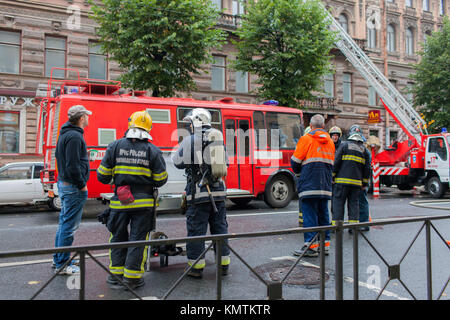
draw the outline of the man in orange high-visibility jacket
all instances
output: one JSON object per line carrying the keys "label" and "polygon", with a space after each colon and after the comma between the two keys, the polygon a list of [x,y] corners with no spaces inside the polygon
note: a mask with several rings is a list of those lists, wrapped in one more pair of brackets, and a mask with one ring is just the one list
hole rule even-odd
{"label": "man in orange high-visibility jacket", "polygon": [[[298,178],[297,187],[299,199],[302,201],[303,224],[304,228],[330,225],[329,219],[328,202],[331,198],[332,194],[332,171],[335,149],[334,144],[328,133],[324,130],[325,122],[323,115],[316,114],[312,117],[310,123],[311,131],[299,139],[294,153],[291,159],[291,165],[294,172]],[[311,243],[316,233],[308,232],[304,234],[304,246],[299,250],[294,251],[294,255],[301,255],[313,257],[318,256],[318,241]],[[330,243],[328,230],[325,235],[325,254],[328,253]]]}

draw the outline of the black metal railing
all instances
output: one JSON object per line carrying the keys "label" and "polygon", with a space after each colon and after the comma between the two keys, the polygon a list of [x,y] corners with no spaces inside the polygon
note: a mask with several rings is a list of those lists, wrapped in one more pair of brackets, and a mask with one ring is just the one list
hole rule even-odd
{"label": "black metal railing", "polygon": [[[222,246],[226,245],[235,256],[262,282],[266,285],[268,300],[283,298],[283,284],[303,257],[304,254],[298,257],[280,281],[267,281],[246,262],[236,250],[232,248],[226,240],[294,234],[309,232],[317,232],[313,241],[319,240],[319,248],[325,248],[325,231],[335,231],[335,296],[336,300],[344,299],[343,290],[344,273],[343,262],[343,234],[345,229],[352,229],[353,233],[353,299],[359,300],[359,234],[363,238],[388,267],[388,279],[377,295],[378,300],[391,280],[397,279],[412,297],[417,298],[401,279],[400,266],[421,232],[425,229],[425,233],[427,293],[427,299],[432,300],[433,296],[432,278],[431,233],[433,229],[439,237],[446,245],[450,251],[450,246],[434,226],[432,221],[449,219],[450,215],[441,215],[412,218],[405,218],[389,219],[373,222],[350,224],[343,224],[340,220],[334,226],[307,228],[296,228],[280,230],[233,234],[216,235],[158,240],[127,242],[68,247],[29,250],[0,252],[0,259],[28,256],[52,254],[58,252],[76,252],[66,264],[68,264],[77,256],[80,260],[80,276],[79,299],[85,300],[86,276],[86,256],[88,256],[106,272],[115,277],[120,282],[127,287],[134,296],[141,299],[139,295],[118,277],[110,273],[108,269],[91,254],[91,252],[108,249],[147,246],[157,246],[197,241],[202,240],[211,242],[199,257],[175,282],[160,299],[167,299],[185,277],[193,266],[214,246],[216,250],[216,299],[222,300],[222,283],[221,256]],[[422,225],[398,263],[393,265],[388,263],[373,244],[359,229],[366,226],[377,226],[408,223],[422,222]],[[320,270],[320,300],[325,300],[325,250],[319,250]],[[58,274],[54,274],[30,299],[36,298]],[[438,295],[437,300],[442,297],[450,281],[450,276]]]}

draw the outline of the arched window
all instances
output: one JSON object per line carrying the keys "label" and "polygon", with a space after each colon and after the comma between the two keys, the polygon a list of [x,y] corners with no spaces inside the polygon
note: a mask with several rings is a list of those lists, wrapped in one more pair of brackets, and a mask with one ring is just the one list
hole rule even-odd
{"label": "arched window", "polygon": [[406,54],[409,55],[413,55],[414,53],[414,34],[412,28],[407,28],[406,31]]}
{"label": "arched window", "polygon": [[348,33],[349,33],[348,26],[348,20],[346,15],[344,14],[340,14],[338,18],[338,21],[342,28]]}
{"label": "arched window", "polygon": [[387,27],[387,50],[390,52],[395,52],[396,50],[396,42],[395,31],[395,27],[391,24],[390,23]]}

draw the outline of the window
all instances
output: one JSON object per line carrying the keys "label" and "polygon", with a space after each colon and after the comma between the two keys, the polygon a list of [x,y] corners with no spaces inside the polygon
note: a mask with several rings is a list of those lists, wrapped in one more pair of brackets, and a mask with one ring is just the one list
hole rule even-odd
{"label": "window", "polygon": [[94,79],[103,79],[103,80],[107,79],[107,57],[101,53],[100,49],[100,45],[94,42],[89,42],[89,78]]}
{"label": "window", "polygon": [[406,54],[409,55],[413,55],[414,53],[414,36],[413,31],[411,28],[407,28],[409,29],[406,29]]}
{"label": "window", "polygon": [[34,168],[33,175],[33,179],[40,179],[40,173],[43,169],[44,168],[43,165],[35,165]]}
{"label": "window", "polygon": [[18,74],[20,71],[20,33],[10,31],[0,30],[0,72]]}
{"label": "window", "polygon": [[297,143],[301,136],[300,121],[299,115],[282,113],[267,112],[266,115],[267,122],[268,136],[267,140],[271,149],[295,149]]}
{"label": "window", "polygon": [[367,46],[372,49],[376,48],[376,43],[377,37],[376,39],[377,34],[377,30],[374,28],[367,28],[368,32],[367,38]]}
{"label": "window", "polygon": [[232,3],[232,13],[233,15],[237,15],[239,16],[244,14],[244,5],[240,2],[242,1],[237,0],[233,0]]}
{"label": "window", "polygon": [[[59,68],[66,68],[66,39],[57,37],[47,36],[45,40],[45,76],[50,78],[52,68],[56,67]],[[65,78],[65,70],[54,70],[53,75],[51,76],[58,78]]]}
{"label": "window", "polygon": [[387,0],[388,3],[394,3],[394,0]]}
{"label": "window", "polygon": [[396,43],[395,30],[394,26],[390,24],[387,28],[387,50],[390,52],[395,52],[396,50]]}
{"label": "window", "polygon": [[5,169],[0,172],[0,180],[16,180],[31,179],[32,175],[32,169],[31,165],[14,165],[10,167]]}
{"label": "window", "polygon": [[20,130],[19,124],[20,112],[12,112],[0,111],[0,153],[19,153],[19,140]]}
{"label": "window", "polygon": [[369,86],[368,93],[368,105],[371,106],[376,106],[377,104],[377,94],[375,88],[371,86]]}
{"label": "window", "polygon": [[406,3],[406,7],[408,7],[412,8],[413,6],[413,0],[406,0],[405,5]]}
{"label": "window", "polygon": [[398,136],[398,132],[396,131],[394,131],[390,130],[389,133],[390,145],[391,145],[397,140]]}
{"label": "window", "polygon": [[445,10],[446,6],[444,5],[446,5],[445,0],[440,0],[439,3],[439,13],[441,16],[445,15]]}
{"label": "window", "polygon": [[430,11],[430,4],[429,0],[423,0],[423,8],[422,6],[423,11]]}
{"label": "window", "polygon": [[351,103],[352,101],[352,75],[349,73],[344,73],[342,77],[343,83],[343,102],[347,103]]}
{"label": "window", "polygon": [[428,37],[432,35],[431,31],[429,30],[427,30],[424,34],[424,46],[427,42]]}
{"label": "window", "polygon": [[225,57],[221,56],[213,56],[214,61],[211,67],[211,78],[212,76],[211,88],[212,90],[221,91],[225,91],[225,80],[226,72]]}
{"label": "window", "polygon": [[348,28],[348,20],[345,14],[340,14],[338,18],[338,21],[342,28],[348,33],[349,33]]}
{"label": "window", "polygon": [[369,136],[374,136],[378,138],[379,136],[379,130],[375,129],[370,129],[369,132]]}
{"label": "window", "polygon": [[145,111],[150,114],[153,123],[163,123],[170,124],[171,122],[170,114],[170,110],[164,109],[148,109]]}
{"label": "window", "polygon": [[429,140],[428,151],[431,153],[436,153],[441,159],[442,160],[446,161],[447,159],[447,153],[446,144],[444,138],[433,138]]}
{"label": "window", "polygon": [[215,5],[217,9],[221,10],[222,8],[222,0],[212,0],[213,5]]}
{"label": "window", "polygon": [[408,82],[406,87],[405,90],[405,97],[408,102],[412,104],[413,104],[414,100],[414,96],[412,91],[414,84],[415,83],[409,82]]}
{"label": "window", "polygon": [[334,75],[330,73],[329,73],[325,75],[323,79],[324,83],[324,87],[325,95],[327,98],[334,98]]}
{"label": "window", "polygon": [[256,149],[267,149],[267,133],[265,125],[265,121],[263,112],[259,111],[255,111],[253,117],[255,133],[255,141]]}
{"label": "window", "polygon": [[248,93],[248,83],[249,85],[248,76],[248,72],[235,71],[236,83],[236,92],[243,93]]}
{"label": "window", "polygon": [[116,129],[111,129],[99,128],[98,131],[98,142],[99,146],[106,146],[110,144],[112,142],[116,140]]}

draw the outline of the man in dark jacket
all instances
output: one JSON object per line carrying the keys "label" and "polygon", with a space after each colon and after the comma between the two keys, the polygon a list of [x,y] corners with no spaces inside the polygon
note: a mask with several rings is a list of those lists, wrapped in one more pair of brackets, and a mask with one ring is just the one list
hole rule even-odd
{"label": "man in dark jacket", "polygon": [[334,183],[332,203],[333,210],[332,213],[332,220],[333,224],[338,220],[343,221],[344,217],[345,203],[348,202],[348,223],[359,223],[359,198],[361,190],[367,186],[370,177],[371,169],[371,165],[370,154],[363,144],[363,138],[361,128],[355,125],[350,128],[348,140],[342,143],[336,154],[333,169],[333,179]]}
{"label": "man in dark jacket", "polygon": [[[157,202],[155,189],[161,187],[167,182],[168,176],[161,150],[151,143],[149,133],[152,127],[152,120],[149,114],[144,110],[133,113],[129,120],[129,128],[124,137],[109,144],[105,155],[97,171],[97,179],[104,184],[113,183],[116,187],[114,196],[110,201],[110,213],[106,225],[111,234],[109,243],[132,241],[148,240],[150,231],[154,229],[155,209]],[[117,277],[123,277],[123,282],[133,289],[144,285],[144,267],[147,257],[147,247],[138,247],[110,249],[110,258],[109,271]],[[115,277],[109,275],[107,282],[115,288],[123,288]],[[127,230],[130,224],[130,231]]]}
{"label": "man in dark jacket", "polygon": [[[59,220],[59,224],[55,239],[55,247],[63,247],[72,245],[74,238],[74,234],[78,227],[81,221],[83,207],[87,199],[87,182],[89,178],[89,162],[86,144],[83,136],[84,128],[88,126],[89,122],[89,116],[93,113],[87,110],[83,105],[74,105],[68,111],[68,115],[69,121],[62,126],[60,132],[55,153],[58,171],[58,194],[61,200],[61,210]],[[53,263],[58,274],[73,274],[79,272],[79,268],[73,263],[65,265],[70,257],[70,252],[64,253],[55,253],[53,257]]]}

